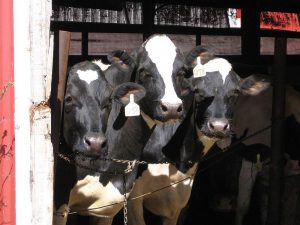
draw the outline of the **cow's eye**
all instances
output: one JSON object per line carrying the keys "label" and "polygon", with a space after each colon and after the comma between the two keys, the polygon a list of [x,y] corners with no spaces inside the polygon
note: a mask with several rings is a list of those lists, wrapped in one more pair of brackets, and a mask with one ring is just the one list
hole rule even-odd
{"label": "cow's eye", "polygon": [[182,70],[180,70],[177,74],[178,77],[182,77],[187,78],[187,74],[186,71]]}
{"label": "cow's eye", "polygon": [[65,103],[70,104],[72,102],[73,98],[71,96],[67,96],[65,99]]}
{"label": "cow's eye", "polygon": [[149,72],[145,70],[141,70],[140,72],[140,76],[141,80],[151,79],[152,77],[151,73],[149,73]]}
{"label": "cow's eye", "polygon": [[67,96],[64,101],[64,109],[66,113],[68,113],[72,111],[73,106],[72,102],[73,100],[71,96]]}
{"label": "cow's eye", "polygon": [[237,89],[233,90],[229,93],[229,96],[233,96],[237,97],[240,93],[241,92]]}

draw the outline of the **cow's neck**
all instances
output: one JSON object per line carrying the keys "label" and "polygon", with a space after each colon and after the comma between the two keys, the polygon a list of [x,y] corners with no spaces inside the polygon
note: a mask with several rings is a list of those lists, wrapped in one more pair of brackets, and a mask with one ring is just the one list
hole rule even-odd
{"label": "cow's neck", "polygon": [[167,124],[163,125],[157,125],[143,153],[144,160],[150,159],[157,162],[166,161],[171,163],[176,166],[177,169],[184,173],[196,163],[200,159],[202,146],[199,146],[194,128],[193,117],[192,109],[191,108],[185,119],[180,123],[175,124],[171,125]]}
{"label": "cow's neck", "polygon": [[216,143],[217,139],[208,137],[209,136],[204,135],[198,127],[196,124],[195,128],[196,126],[196,131],[198,140],[202,143],[203,147],[203,156],[207,154],[207,153],[215,143]]}
{"label": "cow's neck", "polygon": [[117,118],[122,113],[120,105],[114,104],[108,123],[108,127],[106,135],[108,139],[108,144],[110,149],[108,153],[108,157],[121,157],[121,159],[139,160],[141,156],[143,148],[151,134],[151,129],[147,125],[141,116],[129,117],[125,118],[125,117],[121,119],[122,127],[118,128],[115,127],[115,122]]}
{"label": "cow's neck", "polygon": [[115,172],[119,175],[101,174],[100,177],[100,181],[103,185],[107,185],[110,181],[114,187],[118,189],[120,193],[124,193],[124,177],[121,173],[125,174],[126,188],[126,192],[130,191],[136,178],[137,174],[137,170],[138,166],[136,164],[133,168],[133,170],[127,173],[123,173],[128,167],[126,160],[140,160],[144,146],[150,136],[151,131],[147,125],[144,121],[140,116],[126,118],[121,116],[121,120],[126,119],[118,122],[123,126],[116,128],[115,122],[120,116],[120,109],[123,114],[120,104],[114,103],[112,107],[111,113],[109,117],[107,130],[106,135],[108,141],[108,145],[109,149],[105,157],[109,160],[101,162],[102,163],[98,165],[101,170],[111,172]]}

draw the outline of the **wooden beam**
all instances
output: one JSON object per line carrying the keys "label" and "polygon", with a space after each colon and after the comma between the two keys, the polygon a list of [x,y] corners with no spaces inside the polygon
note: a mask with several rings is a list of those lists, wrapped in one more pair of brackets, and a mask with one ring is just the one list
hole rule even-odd
{"label": "wooden beam", "polygon": [[260,55],[260,13],[258,9],[259,5],[257,0],[252,0],[254,1],[245,1],[241,12],[242,14],[242,39],[241,37],[242,45],[242,54],[249,63],[255,63],[256,60],[258,55]]}
{"label": "wooden beam", "polygon": [[61,121],[64,95],[67,76],[68,59],[70,44],[70,32],[62,31],[56,31],[54,37],[54,52],[53,73],[50,102],[52,113],[52,120],[51,127],[52,141],[55,155],[59,150]]}
{"label": "wooden beam", "polygon": [[285,107],[285,97],[286,63],[286,58],[287,42],[286,38],[275,38],[275,47],[273,73],[274,82],[273,83],[273,91],[272,114],[271,144],[271,156],[270,179],[270,183],[268,207],[267,225],[280,225],[281,219],[281,199],[283,187],[283,165],[284,129]]}
{"label": "wooden beam", "polygon": [[143,39],[146,40],[151,34],[155,33],[153,28],[154,26],[154,20],[155,8],[154,10],[155,5],[154,5],[152,0],[147,0],[149,1],[144,1],[142,5],[143,19],[142,24],[143,22]]}
{"label": "wooden beam", "polygon": [[106,9],[113,10],[122,10],[122,6],[123,0],[112,0],[108,1],[90,0],[83,0],[85,1],[79,0],[71,0],[73,1],[67,0],[52,0],[53,4],[58,6],[73,7],[92,8]]}
{"label": "wooden beam", "polygon": [[[154,0],[154,3],[169,4],[178,5],[182,5],[195,6],[204,7],[225,8],[241,8],[247,4],[247,1],[241,0],[229,0],[225,1],[213,0],[200,0],[202,1],[196,0]],[[260,2],[260,10],[272,11],[291,12],[299,13],[300,11],[300,2],[297,0],[263,0],[261,1]],[[133,0],[131,1],[138,2],[145,2],[142,0]]]}
{"label": "wooden beam", "polygon": [[20,155],[23,154],[15,151],[15,106],[14,99],[15,101],[14,87],[14,28],[13,24],[14,20],[14,14],[13,1],[0,1],[0,119],[0,130],[1,140],[0,147],[1,151],[0,156],[0,186],[1,184],[0,193],[0,224],[7,224],[16,225],[16,175],[15,164],[16,160],[15,155]]}
{"label": "wooden beam", "polygon": [[[217,0],[200,0],[202,1],[196,0],[155,0],[152,2],[156,3],[165,4],[182,5],[193,6],[210,7],[227,8],[231,8],[235,7],[239,8],[242,6],[243,2],[240,0],[219,1]],[[148,0],[143,1],[139,0],[132,0],[135,2],[144,2]]]}
{"label": "wooden beam", "polygon": [[[140,24],[129,24],[131,25],[124,24],[92,23],[76,22],[72,22],[52,21],[51,26],[51,30],[54,31],[59,30],[63,30],[73,32],[78,32],[113,33],[143,33],[147,31],[144,25]],[[160,25],[154,25],[149,33],[154,33],[177,34],[186,34],[221,35],[227,35],[237,36],[241,35],[241,29],[237,28],[213,28],[191,27],[180,26]]]}
{"label": "wooden beam", "polygon": [[[63,30],[73,32],[84,32],[107,33],[143,33],[145,30],[144,25],[140,24],[129,24],[131,25],[123,24],[94,23],[74,22],[52,21],[51,24],[51,31]],[[152,33],[178,34],[188,34],[214,35],[237,36],[242,35],[242,29],[236,28],[213,28],[191,27],[179,26],[163,25],[155,25],[151,28],[153,29]],[[259,30],[256,36],[267,37],[279,37],[300,38],[300,32],[283,31],[275,30]]]}
{"label": "wooden beam", "polygon": [[81,47],[82,47],[81,51],[83,56],[87,56],[88,54],[88,48],[89,42],[88,37],[88,33],[89,32],[86,31],[82,32],[82,38]]}

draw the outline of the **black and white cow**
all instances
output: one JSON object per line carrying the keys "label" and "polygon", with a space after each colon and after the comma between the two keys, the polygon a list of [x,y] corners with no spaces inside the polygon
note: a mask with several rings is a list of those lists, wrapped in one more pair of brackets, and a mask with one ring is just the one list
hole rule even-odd
{"label": "black and white cow", "polygon": [[[188,112],[184,121],[180,124],[168,125],[157,125],[152,135],[143,152],[143,159],[161,163],[148,165],[139,178],[138,178],[129,198],[134,200],[128,202],[129,209],[128,210],[130,224],[145,224],[143,213],[143,207],[162,218],[164,224],[176,224],[177,220],[182,208],[186,206],[190,196],[193,183],[193,176],[197,168],[200,158],[205,155],[212,145],[216,142],[221,146],[225,145],[231,133],[231,122],[233,115],[235,101],[239,93],[246,94],[258,94],[269,85],[264,76],[253,76],[246,79],[242,79],[233,71],[229,62],[225,59],[217,58],[205,48],[198,46],[188,54],[185,61],[185,65],[180,72],[184,77],[192,82],[184,85],[184,87],[188,87],[193,91],[186,96],[192,100],[194,97],[193,105]],[[193,77],[193,75],[200,73],[201,77],[197,78]],[[200,66],[202,71],[197,71]],[[150,195],[143,194],[154,192]]]}
{"label": "black and white cow", "polygon": [[[86,215],[97,215],[97,212],[89,211],[89,207],[95,207],[100,204],[106,205],[116,201],[122,201],[124,196],[112,185],[103,184],[99,182],[99,175],[102,163],[96,160],[97,158],[106,156],[112,148],[105,133],[109,124],[107,123],[108,117],[111,113],[120,113],[110,109],[112,104],[126,105],[129,101],[129,94],[133,94],[137,102],[145,96],[145,90],[142,86],[132,83],[125,83],[114,88],[105,79],[104,74],[97,65],[88,61],[74,65],[70,70],[67,82],[64,104],[63,129],[64,142],[66,143],[66,149],[61,149],[65,153],[70,153],[70,151],[75,154],[74,158],[75,162],[82,166],[76,167],[76,179],[78,182],[73,184],[73,189],[65,194],[70,196],[64,200],[58,199],[55,204],[68,203],[60,207],[59,211],[65,213],[71,210],[80,211],[79,214]],[[104,216],[116,213],[110,208],[97,211],[102,216]],[[56,217],[55,224],[65,224],[67,221],[67,214],[62,217]],[[101,221],[105,224],[111,222],[111,217],[109,220],[105,219]],[[112,190],[115,190],[115,196],[106,194],[108,193],[113,194]],[[101,198],[107,196],[105,199]]]}
{"label": "black and white cow", "polygon": [[[270,144],[271,136],[270,129],[259,134],[244,141],[237,151],[232,148],[233,152],[222,153],[229,156],[223,161],[211,160],[214,167],[198,174],[196,187],[193,193],[195,199],[191,201],[189,210],[192,218],[196,221],[197,213],[192,213],[206,207],[212,210],[209,212],[219,213],[224,212],[228,214],[235,212],[235,222],[231,221],[237,225],[247,224],[252,220],[251,224],[255,223],[266,224],[269,180],[270,156]],[[291,87],[287,86],[286,100],[285,141],[285,150],[286,162],[285,166],[284,191],[283,198],[286,199],[283,204],[282,224],[294,224],[296,210],[297,198],[300,194],[296,184],[292,184],[295,180],[299,181],[300,169],[299,163],[300,155],[299,147],[300,143],[299,133],[300,131],[300,116],[299,112],[300,98],[300,94]],[[258,96],[241,96],[238,98],[233,126],[233,129],[238,136],[244,136],[245,129],[247,129],[247,134],[250,135],[271,125],[272,105],[272,88],[269,88]],[[256,204],[256,216],[246,217],[249,212],[250,205]],[[209,221],[212,224],[223,224],[223,219],[218,222]],[[210,207],[202,203],[203,199],[208,204],[209,202]],[[202,183],[206,183],[206,187],[202,187]],[[253,195],[254,191],[257,195]],[[203,221],[198,217],[199,221]]]}
{"label": "black and white cow", "polygon": [[[123,173],[127,168],[127,163],[120,163],[113,160],[140,160],[143,149],[151,133],[154,124],[158,121],[165,124],[171,120],[175,121],[183,117],[184,111],[182,104],[182,100],[178,98],[176,92],[180,97],[185,94],[182,83],[178,82],[179,72],[183,65],[183,59],[173,43],[166,35],[157,35],[148,39],[135,53],[132,58],[134,61],[131,79],[135,84],[121,84],[114,88],[110,87],[107,82],[102,79],[100,83],[108,86],[104,88],[108,90],[115,89],[108,97],[100,95],[101,99],[97,99],[100,109],[103,110],[109,109],[110,111],[105,127],[106,129],[105,136],[107,140],[105,150],[100,151],[99,156],[110,160],[99,161],[95,159],[91,161],[84,158],[91,155],[85,152],[76,157],[76,161],[92,169],[77,168],[77,177],[78,181],[70,192],[69,201],[67,208],[79,212],[83,215],[92,215],[100,218],[95,220],[97,224],[110,224],[115,214],[123,207],[124,195],[128,196],[133,186],[137,173],[137,165],[129,173]],[[129,93],[140,96],[135,100],[139,101],[142,116],[130,117],[126,118],[124,115],[124,105],[129,102]],[[84,73],[88,77],[93,74],[102,72],[99,67],[92,69],[80,69],[80,65],[72,71],[77,75]],[[78,135],[78,131],[74,128],[71,135]],[[99,120],[103,121],[102,114],[99,114]],[[76,92],[78,99],[82,99],[80,94]],[[83,152],[79,149],[72,149],[79,153]],[[99,86],[101,92],[103,87]],[[80,123],[83,118],[80,116]],[[105,114],[104,118],[107,118],[107,114]],[[124,186],[124,176],[126,181]],[[142,95],[145,91],[145,97]],[[104,207],[108,205],[112,206]]]}

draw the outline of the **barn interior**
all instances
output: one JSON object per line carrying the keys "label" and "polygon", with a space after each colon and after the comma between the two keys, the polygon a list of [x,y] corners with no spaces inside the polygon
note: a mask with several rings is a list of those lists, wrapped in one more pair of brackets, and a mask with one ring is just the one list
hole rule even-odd
{"label": "barn interior", "polygon": [[[281,208],[281,204],[278,195],[282,190],[279,185],[283,179],[280,175],[282,161],[281,157],[283,137],[283,130],[285,83],[290,84],[300,92],[300,2],[295,0],[255,0],[251,1],[233,0],[224,1],[212,0],[133,0],[129,1],[121,0],[100,1],[94,0],[53,0],[53,8],[51,22],[51,30],[54,34],[54,53],[51,101],[52,115],[52,140],[55,152],[59,153],[61,123],[66,76],[69,67],[79,62],[86,60],[102,59],[103,62],[107,62],[107,54],[116,49],[123,49],[129,52],[144,42],[150,35],[158,33],[167,34],[184,53],[197,45],[206,45],[212,47],[217,55],[228,59],[232,64],[234,69],[240,76],[245,77],[253,73],[266,74],[273,79],[274,92],[273,107],[273,116],[277,122],[272,128],[272,160],[278,164],[274,168],[271,188],[270,209],[275,216],[270,220],[270,224],[279,224]],[[202,210],[207,206],[197,205],[198,197],[195,193],[179,224],[203,224],[207,225],[228,224],[234,224],[232,213],[224,213],[214,214],[210,211]],[[246,224],[261,224],[255,216],[251,215]],[[300,212],[300,192],[298,188],[297,203],[294,210]],[[122,214],[113,222],[118,225],[123,223]],[[156,221],[152,215],[148,215],[150,223]],[[299,214],[294,224],[300,224]]]}

